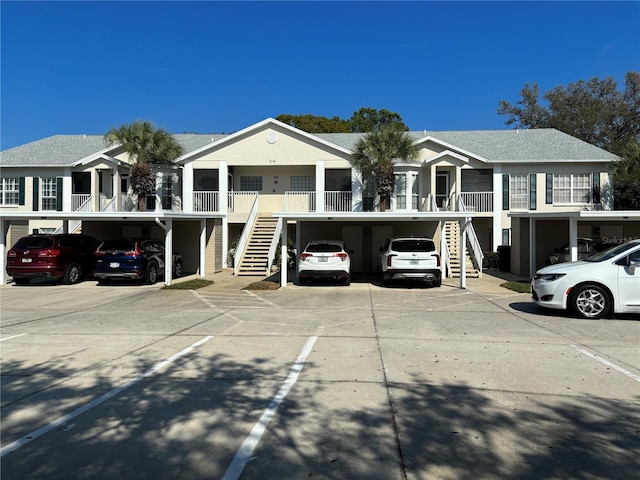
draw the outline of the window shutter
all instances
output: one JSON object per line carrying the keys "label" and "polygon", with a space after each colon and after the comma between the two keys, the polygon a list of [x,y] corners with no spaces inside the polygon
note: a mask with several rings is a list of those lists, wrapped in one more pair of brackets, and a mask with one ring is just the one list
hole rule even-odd
{"label": "window shutter", "polygon": [[61,178],[57,178],[56,181],[56,210],[58,211],[62,211],[63,209],[63,179]]}
{"label": "window shutter", "polygon": [[601,204],[601,196],[600,175],[599,171],[592,174],[592,202],[595,204]]}
{"label": "window shutter", "polygon": [[503,174],[502,181],[502,206],[503,210],[509,210],[509,184],[510,178],[509,174]]}
{"label": "window shutter", "polygon": [[548,204],[553,204],[553,174],[547,173],[546,176],[546,190],[545,203]]}
{"label": "window shutter", "polygon": [[19,205],[25,205],[25,177],[19,177]]}
{"label": "window shutter", "polygon": [[537,210],[537,193],[536,188],[537,178],[537,174],[529,174],[529,210]]}
{"label": "window shutter", "polygon": [[39,209],[39,178],[34,176],[33,181],[33,211],[38,211]]}

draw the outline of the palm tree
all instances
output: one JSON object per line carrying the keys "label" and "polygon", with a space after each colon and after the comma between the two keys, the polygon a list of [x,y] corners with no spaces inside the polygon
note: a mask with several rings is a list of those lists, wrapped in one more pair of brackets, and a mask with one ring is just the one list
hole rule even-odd
{"label": "palm tree", "polygon": [[171,134],[163,129],[157,129],[149,122],[133,122],[128,125],[123,125],[118,128],[112,128],[103,136],[107,145],[119,143],[129,156],[130,160],[134,162],[131,168],[131,186],[134,193],[138,195],[138,210],[145,210],[145,196],[155,191],[155,178],[152,171],[152,164],[156,163],[165,164],[170,164],[183,153],[183,149]]}
{"label": "palm tree", "polygon": [[372,173],[375,179],[377,193],[380,197],[380,210],[385,211],[395,187],[395,176],[393,166],[394,160],[409,161],[416,161],[418,154],[418,149],[406,132],[390,127],[382,127],[371,132],[357,141],[351,159],[351,164],[364,175]]}
{"label": "palm tree", "polygon": [[612,163],[611,172],[613,178],[615,206],[615,210],[636,210],[640,209],[640,144],[636,141],[631,141],[625,145],[622,150],[620,159]]}

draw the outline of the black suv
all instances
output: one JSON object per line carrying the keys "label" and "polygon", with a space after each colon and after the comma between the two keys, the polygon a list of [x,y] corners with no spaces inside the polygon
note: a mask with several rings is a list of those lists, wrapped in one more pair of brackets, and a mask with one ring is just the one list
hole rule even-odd
{"label": "black suv", "polygon": [[91,276],[95,259],[95,250],[100,245],[100,241],[90,236],[82,234],[35,234],[20,238],[7,254],[6,271],[16,284],[23,285],[28,284],[34,278],[51,278],[61,280],[66,284],[74,284],[79,282],[82,278]]}

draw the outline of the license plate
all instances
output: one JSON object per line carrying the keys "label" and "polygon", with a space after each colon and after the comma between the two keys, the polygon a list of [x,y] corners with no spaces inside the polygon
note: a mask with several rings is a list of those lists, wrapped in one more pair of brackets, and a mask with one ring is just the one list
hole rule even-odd
{"label": "license plate", "polygon": [[417,265],[419,264],[419,260],[413,259],[409,261],[409,264],[412,265]]}
{"label": "license plate", "polygon": [[328,257],[318,257],[318,262],[328,262]]}
{"label": "license plate", "polygon": [[119,268],[120,266],[121,265],[117,262],[111,262],[109,265],[110,268]]}
{"label": "license plate", "polygon": [[22,258],[21,261],[23,263],[32,263],[32,258]]}

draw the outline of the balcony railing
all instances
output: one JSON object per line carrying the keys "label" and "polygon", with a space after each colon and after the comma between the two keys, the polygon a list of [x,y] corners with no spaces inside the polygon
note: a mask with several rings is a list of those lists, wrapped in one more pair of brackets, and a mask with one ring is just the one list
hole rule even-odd
{"label": "balcony railing", "polygon": [[347,212],[352,210],[352,193],[343,191],[326,191],[325,194],[325,211],[332,211]]}
{"label": "balcony railing", "polygon": [[297,192],[287,191],[285,195],[282,208],[284,212],[296,212],[300,213],[309,212],[316,212],[316,193],[311,191]]}
{"label": "balcony railing", "polygon": [[460,196],[468,211],[483,212],[493,212],[493,192],[462,192]]}
{"label": "balcony railing", "polygon": [[193,205],[194,212],[219,212],[219,191],[193,191],[194,198]]}
{"label": "balcony railing", "polygon": [[83,212],[88,212],[92,210],[91,202],[92,194],[71,194],[71,205],[72,211]]}

